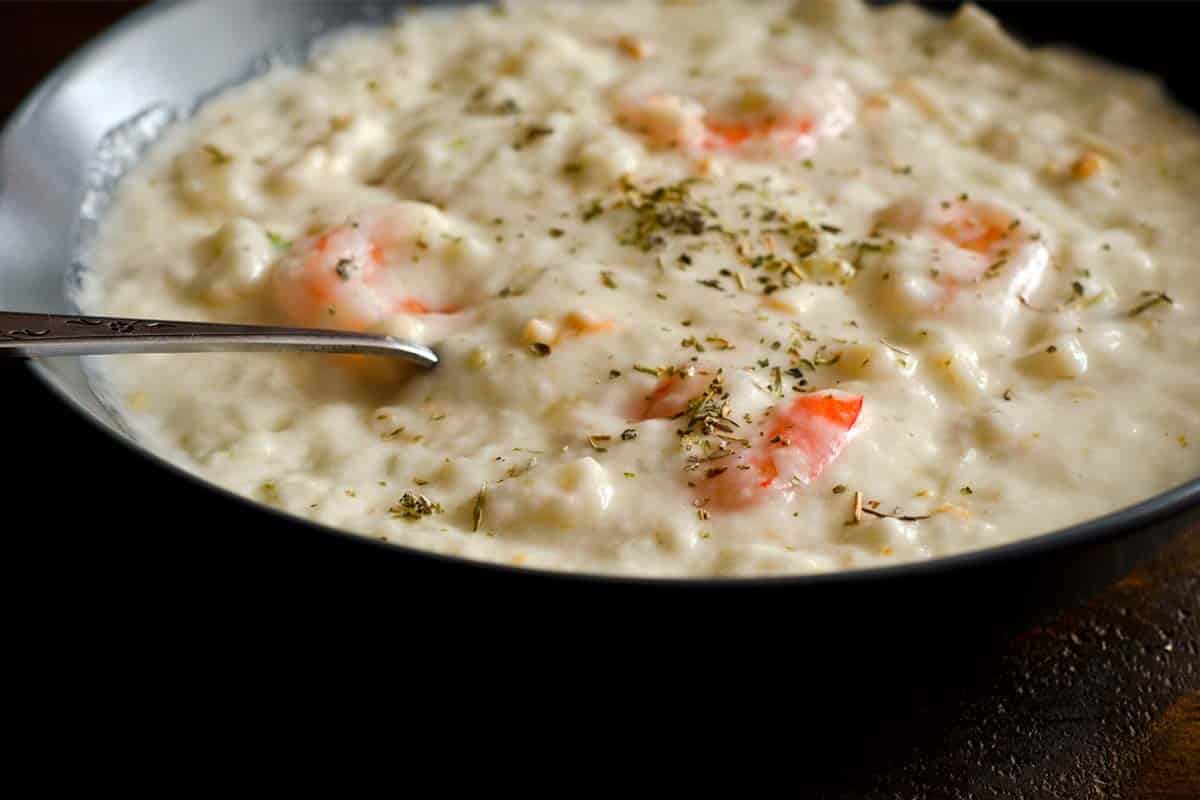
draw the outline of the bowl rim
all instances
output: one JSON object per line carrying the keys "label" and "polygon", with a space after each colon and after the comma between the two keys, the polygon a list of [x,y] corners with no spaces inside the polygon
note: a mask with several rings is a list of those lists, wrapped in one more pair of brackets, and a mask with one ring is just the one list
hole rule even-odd
{"label": "bowl rim", "polygon": [[[373,547],[446,566],[499,573],[514,578],[522,577],[576,583],[683,589],[738,589],[840,585],[846,586],[899,580],[1003,565],[1090,544],[1102,544],[1200,506],[1200,476],[1138,502],[1081,522],[1002,544],[917,561],[828,572],[737,576],[671,576],[579,571],[520,566],[430,551],[409,545],[383,541],[304,518],[241,495],[187,469],[101,419],[75,399],[57,376],[36,359],[29,359],[29,369],[62,402],[97,429],[147,462],[207,491],[211,491],[242,506],[250,514],[268,514],[281,523],[303,526],[353,544]],[[0,130],[0,144],[25,122],[43,99],[86,67],[91,54],[127,34],[148,20],[194,0],[159,0],[129,13],[93,37],[43,77],[13,111]]]}

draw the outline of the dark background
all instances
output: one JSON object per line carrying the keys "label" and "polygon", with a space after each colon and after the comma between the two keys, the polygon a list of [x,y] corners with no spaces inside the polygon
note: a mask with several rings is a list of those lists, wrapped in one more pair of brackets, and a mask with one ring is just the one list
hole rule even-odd
{"label": "dark background", "polygon": [[[609,677],[586,680],[574,690],[588,694],[617,675],[652,690],[688,679],[708,685],[691,703],[712,703],[731,689],[779,718],[826,730],[829,741],[795,775],[811,797],[1200,798],[1200,530],[1182,536],[1154,561],[1090,602],[1015,634],[972,631],[907,650],[855,651],[854,664],[786,623],[803,609],[703,608],[606,606],[548,594],[532,597],[485,595],[480,586],[442,572],[416,569],[392,553],[285,525],[154,469],[63,407],[20,363],[0,361],[0,410],[5,411],[3,499],[6,509],[37,508],[38,522],[15,511],[0,518],[0,530],[14,551],[8,563],[33,581],[32,604],[55,619],[48,638],[73,637],[76,648],[123,652],[145,644],[176,667],[180,651],[202,642],[248,654],[297,634],[310,636],[316,650],[334,632],[352,648],[399,647],[387,665],[448,662],[495,677],[506,666],[533,661],[532,676],[581,677],[588,666],[605,665]],[[1172,88],[1182,100],[1197,101],[1195,52],[1163,42],[1163,31],[1189,28],[1192,3],[1003,3],[1000,11],[1030,38],[1081,41],[1118,59],[1173,76]],[[127,2],[10,2],[0,2],[0,119],[72,49],[139,4]],[[816,692],[799,679],[814,660],[829,665]],[[770,631],[748,624],[762,617],[773,621]],[[745,650],[748,636],[766,647]],[[448,637],[460,650],[442,650]]]}

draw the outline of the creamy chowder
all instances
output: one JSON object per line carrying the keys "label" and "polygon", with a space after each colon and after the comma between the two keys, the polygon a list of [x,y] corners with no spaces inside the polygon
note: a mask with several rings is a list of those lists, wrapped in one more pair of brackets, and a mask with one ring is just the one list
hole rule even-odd
{"label": "creamy chowder", "polygon": [[904,5],[872,11],[852,0],[521,3],[408,13],[387,29],[344,33],[322,43],[304,68],[281,67],[217,97],[167,135],[122,183],[89,253],[84,309],[113,315],[281,323],[375,331],[433,344],[444,362],[428,373],[365,357],[263,354],[114,357],[103,365],[130,424],[148,443],[215,483],[307,519],[416,548],[532,567],[652,575],[808,573],[915,561],[1030,537],[1119,508],[1200,475],[1200,128],[1149,80],[1060,50],[1028,50],[972,6],[947,20]]}

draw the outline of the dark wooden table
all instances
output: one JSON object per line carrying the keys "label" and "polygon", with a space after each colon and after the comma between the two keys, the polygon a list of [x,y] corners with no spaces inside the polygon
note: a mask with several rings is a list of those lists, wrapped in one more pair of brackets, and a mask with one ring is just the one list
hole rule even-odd
{"label": "dark wooden table", "polygon": [[[1200,530],[1181,536],[1156,558],[1098,597],[971,659],[969,667],[910,688],[906,703],[866,716],[822,767],[802,772],[809,796],[837,798],[1115,798],[1195,800],[1200,797]],[[91,530],[65,529],[49,532],[56,552],[70,551],[105,598],[105,614],[154,626],[203,620],[205,625],[231,626],[236,618],[258,620],[305,589],[332,595],[367,567],[371,557],[350,546],[290,532],[274,534],[265,522],[248,531],[229,527],[230,507],[190,486],[154,470],[62,407],[20,364],[0,361],[0,407],[38,438],[11,433],[4,453],[23,467],[6,478],[5,497],[38,496],[45,485],[44,475],[60,474],[68,461],[89,466],[87,480],[71,480],[63,501],[96,521]],[[0,119],[61,58],[137,4],[126,2],[10,2],[0,3]],[[290,537],[287,557],[278,557],[273,535]],[[178,535],[195,529],[202,540]]]}

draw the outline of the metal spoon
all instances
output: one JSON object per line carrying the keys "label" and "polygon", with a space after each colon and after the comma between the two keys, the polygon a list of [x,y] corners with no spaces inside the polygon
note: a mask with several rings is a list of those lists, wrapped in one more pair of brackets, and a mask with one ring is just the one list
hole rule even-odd
{"label": "metal spoon", "polygon": [[0,356],[37,357],[137,353],[184,353],[226,351],[271,351],[290,350],[335,353],[352,353],[398,357],[425,367],[434,367],[440,360],[434,351],[425,346],[384,336],[332,330],[178,321],[39,314],[0,311]]}

